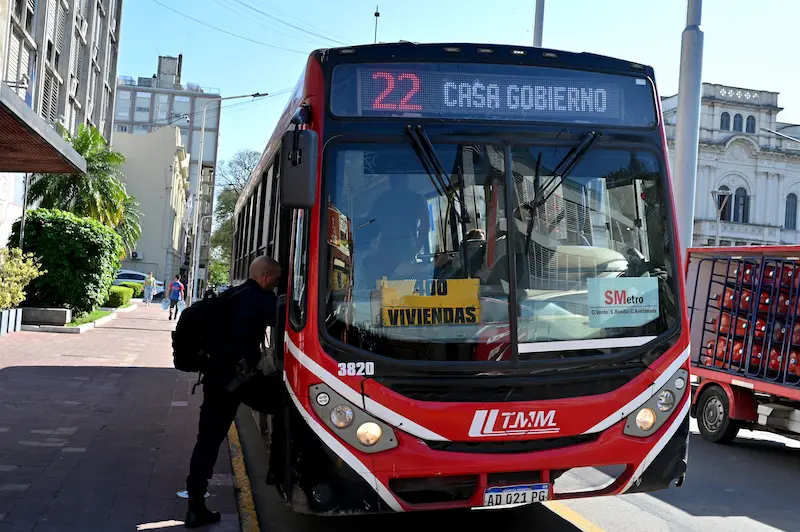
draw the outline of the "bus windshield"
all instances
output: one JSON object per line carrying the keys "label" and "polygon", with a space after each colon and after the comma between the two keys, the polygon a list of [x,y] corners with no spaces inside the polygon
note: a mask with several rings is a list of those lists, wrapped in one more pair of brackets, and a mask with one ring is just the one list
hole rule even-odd
{"label": "bus windshield", "polygon": [[557,171],[579,141],[572,144],[502,145],[435,142],[432,146],[441,172],[411,143],[337,143],[326,151],[325,183],[327,210],[327,239],[325,323],[331,337],[370,352],[395,359],[444,362],[506,361],[511,359],[510,292],[516,294],[519,360],[570,356],[640,345],[671,328],[680,314],[676,301],[664,169],[656,152],[592,146],[568,172]]}

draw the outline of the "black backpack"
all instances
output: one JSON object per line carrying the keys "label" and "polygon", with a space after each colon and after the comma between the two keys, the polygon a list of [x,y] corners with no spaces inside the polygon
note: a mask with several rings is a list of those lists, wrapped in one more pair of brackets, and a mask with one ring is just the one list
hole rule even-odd
{"label": "black backpack", "polygon": [[208,296],[195,302],[181,313],[172,336],[173,357],[174,367],[179,371],[205,373],[209,370],[213,357],[222,350],[227,342],[231,325],[230,321],[233,298],[242,291],[242,287],[228,290],[220,296]]}

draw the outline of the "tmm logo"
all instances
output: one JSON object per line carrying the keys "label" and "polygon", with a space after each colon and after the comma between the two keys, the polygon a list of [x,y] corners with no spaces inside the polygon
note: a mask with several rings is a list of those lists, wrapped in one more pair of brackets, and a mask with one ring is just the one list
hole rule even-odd
{"label": "tmm logo", "polygon": [[476,410],[468,433],[470,437],[492,437],[558,433],[560,429],[555,422],[555,410],[512,411],[502,411],[498,409],[490,410]]}

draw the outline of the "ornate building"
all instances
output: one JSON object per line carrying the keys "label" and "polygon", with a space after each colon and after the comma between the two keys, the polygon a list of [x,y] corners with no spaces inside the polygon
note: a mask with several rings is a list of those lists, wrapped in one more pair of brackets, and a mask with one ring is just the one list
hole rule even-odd
{"label": "ornate building", "polygon": [[[759,245],[800,244],[797,203],[800,196],[800,143],[776,133],[800,139],[800,125],[778,122],[778,93],[704,83],[701,104],[701,119],[693,245],[698,246],[714,245],[718,236],[720,245]],[[677,100],[676,95],[661,99],[670,153],[670,160],[673,164]]]}

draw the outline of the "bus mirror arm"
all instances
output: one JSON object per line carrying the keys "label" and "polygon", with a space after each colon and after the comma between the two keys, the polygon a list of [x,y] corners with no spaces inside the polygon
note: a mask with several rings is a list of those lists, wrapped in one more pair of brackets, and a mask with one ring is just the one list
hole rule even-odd
{"label": "bus mirror arm", "polygon": [[281,162],[279,179],[280,187],[280,202],[283,207],[289,209],[307,209],[313,207],[316,201],[317,179],[317,166],[319,146],[318,134],[314,130],[302,129],[298,128],[285,132],[282,138],[281,149]]}

